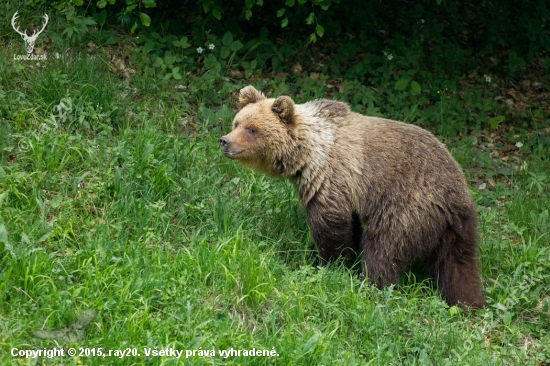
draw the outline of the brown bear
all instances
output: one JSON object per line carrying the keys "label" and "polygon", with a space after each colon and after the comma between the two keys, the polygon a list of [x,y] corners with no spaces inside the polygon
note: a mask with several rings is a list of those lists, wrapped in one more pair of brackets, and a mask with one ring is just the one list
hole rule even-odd
{"label": "brown bear", "polygon": [[448,304],[481,309],[484,305],[477,259],[478,252],[476,227],[477,217],[473,202],[460,167],[447,150],[432,134],[420,127],[386,119],[365,116],[351,112],[347,103],[323,99],[296,105],[288,95],[270,99],[253,87],[249,86],[241,89],[239,97],[241,109],[235,117],[232,132],[220,139],[221,150],[226,157],[239,160],[242,164],[270,175],[289,178],[296,186],[300,200],[307,213],[307,220],[322,263],[341,257],[349,259],[356,253],[361,253],[362,278],[368,277],[370,281],[380,287],[398,282],[399,274],[415,263],[421,263],[428,275],[435,279]]}

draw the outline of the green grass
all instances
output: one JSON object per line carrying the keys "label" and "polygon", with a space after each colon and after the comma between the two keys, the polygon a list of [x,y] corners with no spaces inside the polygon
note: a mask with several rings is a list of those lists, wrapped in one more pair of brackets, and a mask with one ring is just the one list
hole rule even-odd
{"label": "green grass", "polygon": [[[219,153],[218,136],[229,130],[233,114],[229,105],[195,105],[185,97],[169,90],[132,97],[123,83],[110,75],[105,60],[83,58],[72,63],[50,62],[46,68],[14,65],[6,52],[0,65],[0,338],[2,364],[36,364],[10,355],[11,349],[50,349],[57,346],[98,347],[108,350],[135,348],[142,356],[121,358],[79,357],[38,360],[37,364],[130,364],[377,365],[462,365],[505,364],[545,365],[550,363],[550,332],[548,305],[550,298],[550,151],[543,134],[524,145],[519,164],[524,167],[511,175],[500,175],[487,154],[472,151],[472,144],[446,141],[470,176],[470,169],[497,182],[492,190],[474,191],[480,214],[481,262],[487,307],[473,315],[447,306],[428,281],[415,281],[412,273],[397,286],[379,290],[360,282],[356,272],[335,264],[325,268],[315,268],[315,255],[303,213],[291,184],[245,170]],[[69,344],[61,338],[54,341],[33,339],[34,330],[64,327],[89,308],[99,311],[82,340]],[[179,358],[145,356],[143,348],[184,350],[276,350],[278,357],[190,357]],[[63,97],[68,108],[56,109]],[[45,120],[54,115],[58,128]]]}

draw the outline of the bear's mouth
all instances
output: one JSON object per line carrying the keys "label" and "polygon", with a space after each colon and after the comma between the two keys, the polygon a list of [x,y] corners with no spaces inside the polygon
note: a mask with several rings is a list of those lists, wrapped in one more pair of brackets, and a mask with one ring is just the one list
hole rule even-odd
{"label": "bear's mouth", "polygon": [[224,155],[228,157],[232,157],[236,156],[240,154],[245,150],[243,148],[242,150],[234,151],[228,151],[224,150],[222,151]]}

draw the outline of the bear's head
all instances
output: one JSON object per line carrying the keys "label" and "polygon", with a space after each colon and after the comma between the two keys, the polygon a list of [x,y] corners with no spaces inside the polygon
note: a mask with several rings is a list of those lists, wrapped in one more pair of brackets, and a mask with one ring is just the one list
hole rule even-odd
{"label": "bear's head", "polygon": [[281,96],[275,99],[269,99],[262,93],[250,85],[240,90],[239,99],[241,109],[234,118],[232,132],[220,138],[220,146],[224,155],[232,159],[237,159],[244,165],[271,175],[285,175],[292,174],[291,170],[295,162],[293,156],[296,152],[296,141],[295,137],[296,119],[294,102],[287,96]]}

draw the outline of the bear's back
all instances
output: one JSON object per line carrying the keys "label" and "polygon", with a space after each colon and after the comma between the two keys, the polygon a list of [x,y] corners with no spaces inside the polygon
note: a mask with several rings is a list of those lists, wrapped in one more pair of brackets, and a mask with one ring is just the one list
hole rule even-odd
{"label": "bear's back", "polygon": [[[335,142],[334,146],[339,152],[334,151],[338,155],[344,155],[353,149],[356,154],[355,158],[362,157],[363,161],[363,166],[367,165],[376,170],[387,170],[405,165],[410,165],[427,170],[435,174],[442,174],[449,169],[453,175],[462,174],[460,168],[443,144],[430,132],[414,125],[382,118],[365,116],[351,112],[344,117],[340,117],[339,127],[335,129]],[[354,149],[357,145],[361,149]]]}
{"label": "bear's back", "polygon": [[[358,210],[366,214],[370,207],[380,207],[366,198],[397,197],[406,200],[421,200],[439,205],[446,200],[455,201],[452,205],[470,205],[468,191],[462,170],[443,144],[429,132],[417,126],[386,119],[364,116],[351,112],[345,116],[336,119],[332,122],[337,124],[330,162],[330,181],[341,185],[341,190],[349,195],[349,199]],[[370,202],[365,207],[360,203]]]}

